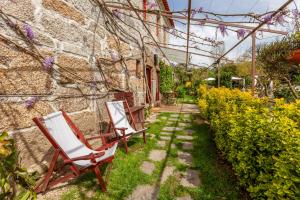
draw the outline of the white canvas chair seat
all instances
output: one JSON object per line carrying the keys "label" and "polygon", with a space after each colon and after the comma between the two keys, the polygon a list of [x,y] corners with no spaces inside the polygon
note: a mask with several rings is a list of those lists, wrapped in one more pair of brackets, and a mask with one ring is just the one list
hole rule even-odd
{"label": "white canvas chair seat", "polygon": [[[92,153],[94,154],[102,152],[106,153],[104,155],[96,159],[96,162],[99,162],[114,155],[117,147],[117,142],[111,147],[106,150],[102,151],[96,151],[89,148],[78,139],[68,124],[63,115],[61,111],[50,114],[44,118],[44,122],[51,136],[57,143],[66,154],[71,159],[82,156],[86,156]],[[89,160],[79,160],[73,162],[80,167],[87,167],[93,164]]]}
{"label": "white canvas chair seat", "polygon": [[123,101],[113,101],[111,102],[106,102],[107,106],[108,109],[111,116],[111,119],[117,134],[120,136],[123,136],[121,130],[117,130],[120,128],[126,128],[125,133],[126,136],[132,135],[132,134],[141,132],[142,131],[146,130],[147,129],[140,130],[138,131],[133,128],[130,124],[127,118],[127,117],[124,106]]}

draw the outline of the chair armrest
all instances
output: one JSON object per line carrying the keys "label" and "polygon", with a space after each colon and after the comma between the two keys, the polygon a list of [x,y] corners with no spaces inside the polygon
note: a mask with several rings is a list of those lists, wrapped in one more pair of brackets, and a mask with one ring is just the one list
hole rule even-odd
{"label": "chair armrest", "polygon": [[104,145],[96,149],[98,151],[102,151],[112,147],[113,146],[117,143],[119,142],[117,141],[113,141],[115,142],[107,143]]}
{"label": "chair armrest", "polygon": [[104,152],[98,152],[100,153],[96,153],[94,154],[92,153],[88,155],[78,157],[70,159],[64,161],[65,164],[73,163],[74,161],[83,160],[93,160],[97,158],[101,157],[106,153]]}

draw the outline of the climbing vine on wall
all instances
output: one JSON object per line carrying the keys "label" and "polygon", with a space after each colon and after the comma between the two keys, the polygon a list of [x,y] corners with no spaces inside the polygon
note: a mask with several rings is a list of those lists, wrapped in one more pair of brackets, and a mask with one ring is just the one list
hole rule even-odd
{"label": "climbing vine on wall", "polygon": [[162,61],[160,61],[160,92],[163,94],[165,94],[169,92],[172,92],[174,88],[173,68],[169,65]]}

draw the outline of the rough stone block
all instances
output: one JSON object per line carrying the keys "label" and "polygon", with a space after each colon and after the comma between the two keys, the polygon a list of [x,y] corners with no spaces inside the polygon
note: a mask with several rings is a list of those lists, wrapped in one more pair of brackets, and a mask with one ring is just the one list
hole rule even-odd
{"label": "rough stone block", "polygon": [[38,128],[34,128],[33,130],[18,132],[16,132],[13,136],[15,140],[15,144],[17,149],[19,153],[19,158],[23,167],[25,167],[32,172],[37,171],[41,173],[45,172],[47,168],[53,154],[53,150],[52,146],[45,136],[43,134]]}
{"label": "rough stone block", "polygon": [[90,94],[88,93],[77,89],[61,87],[55,92],[59,95],[66,95],[75,96],[72,98],[61,98],[54,102],[54,105],[55,103],[57,109],[63,108],[66,112],[74,112],[83,110],[88,108],[89,106],[90,100],[87,99],[87,97],[81,97],[83,93],[84,94]]}
{"label": "rough stone block", "polygon": [[34,17],[34,8],[31,0],[19,0],[15,2],[7,0],[3,0],[5,1],[0,1],[0,6],[3,11],[5,11],[6,14],[9,15],[13,16],[21,20],[26,21],[33,21]]}
{"label": "rough stone block", "polygon": [[67,2],[73,5],[77,10],[81,11],[81,15],[82,14],[87,17],[92,19],[95,20],[93,21],[102,20],[102,17],[101,12],[99,16],[100,8],[94,5],[96,4],[92,4],[90,0],[79,0],[81,1],[75,0],[64,0]]}
{"label": "rough stone block", "polygon": [[85,36],[87,35],[87,31],[79,27],[74,23],[69,23],[61,18],[47,14],[44,13],[41,20],[41,24],[48,33],[53,37],[61,41],[68,42],[78,42],[83,43],[84,37]]}
{"label": "rough stone block", "polygon": [[83,112],[72,114],[69,115],[71,119],[84,135],[96,134],[100,133],[98,131],[99,129],[98,124],[98,120],[95,112],[88,111],[84,111],[86,112]]}
{"label": "rough stone block", "polygon": [[[75,83],[75,80],[78,80],[80,76],[80,80],[84,79],[86,83],[93,80],[92,71],[92,69],[90,65],[86,60],[79,58],[71,56],[64,54],[62,54],[58,56],[58,64],[61,68],[59,69],[61,74],[60,79],[61,83]],[[76,74],[76,76],[75,76],[71,74]]]}
{"label": "rough stone block", "polygon": [[20,93],[24,94],[35,93],[48,93],[51,87],[51,81],[50,76],[47,72],[43,70],[41,63],[30,55],[8,46],[2,42],[0,45],[0,56],[1,54],[0,63],[0,93],[5,94],[16,94]]}
{"label": "rough stone block", "polygon": [[84,16],[78,11],[74,8],[70,6],[64,2],[60,0],[43,0],[43,6],[47,9],[55,11],[65,17],[73,20],[79,23],[83,24],[84,22]]}
{"label": "rough stone block", "polygon": [[24,102],[15,103],[11,102],[2,102],[4,101],[0,102],[0,130],[5,130],[9,131],[19,129],[26,128],[30,127],[34,125],[32,118],[37,117],[38,117],[49,114],[49,113],[53,112],[52,108],[50,106],[47,102],[37,101],[33,108],[29,109],[26,108]]}

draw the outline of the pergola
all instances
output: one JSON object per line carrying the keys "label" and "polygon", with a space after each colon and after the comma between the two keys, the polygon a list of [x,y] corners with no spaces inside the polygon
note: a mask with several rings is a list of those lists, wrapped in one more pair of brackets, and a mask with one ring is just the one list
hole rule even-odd
{"label": "pergola", "polygon": [[[294,1],[292,0],[288,0],[276,10],[265,13],[268,18],[266,19],[259,19],[264,15],[253,14],[255,13],[229,14],[216,13],[200,10],[192,9],[192,0],[187,0],[188,8],[189,9],[181,11],[170,11],[167,1],[163,1],[165,10],[155,9],[156,10],[148,9],[145,0],[143,9],[138,8],[133,5],[130,0],[127,0],[128,5],[124,4],[120,5],[106,3],[106,6],[112,8],[116,9],[134,11],[136,15],[135,17],[139,19],[142,23],[147,32],[152,39],[152,42],[147,44],[155,46],[160,50],[163,56],[167,58],[161,47],[173,49],[176,44],[161,44],[157,41],[155,39],[148,27],[149,26],[154,25],[159,26],[159,25],[146,20],[146,13],[163,16],[169,20],[171,25],[174,26],[174,20],[182,20],[186,21],[187,27],[186,33],[181,32],[175,28],[173,29],[187,36],[181,39],[186,39],[186,45],[177,45],[186,49],[186,66],[188,66],[189,58],[189,54],[211,58],[215,59],[215,62],[210,65],[210,67],[216,66],[217,72],[218,86],[220,86],[220,66],[219,64],[221,60],[227,60],[226,56],[248,38],[252,37],[252,71],[251,75],[252,77],[252,93],[254,94],[255,87],[256,65],[256,35],[258,31],[263,32],[281,35],[287,35],[289,32],[268,28],[264,28],[264,25],[268,24],[271,19],[285,12],[286,7]],[[224,53],[220,55],[216,55],[211,52],[208,52],[203,49],[197,49],[211,54],[204,54],[190,51],[191,47],[190,48],[191,37],[196,37],[191,33],[190,29],[193,22],[201,24],[203,26],[222,26],[243,29],[249,31],[246,35]],[[206,14],[210,14],[218,16],[246,16],[251,17],[255,20],[252,23],[256,26],[245,25],[246,22],[230,22],[206,18],[205,19],[195,18],[192,14],[196,12]],[[206,41],[201,45],[208,45],[210,41]],[[144,13],[144,18],[143,20],[139,13]],[[211,46],[217,46],[220,44],[216,43]],[[164,26],[159,28],[165,28]],[[171,34],[175,34],[172,31]]]}

